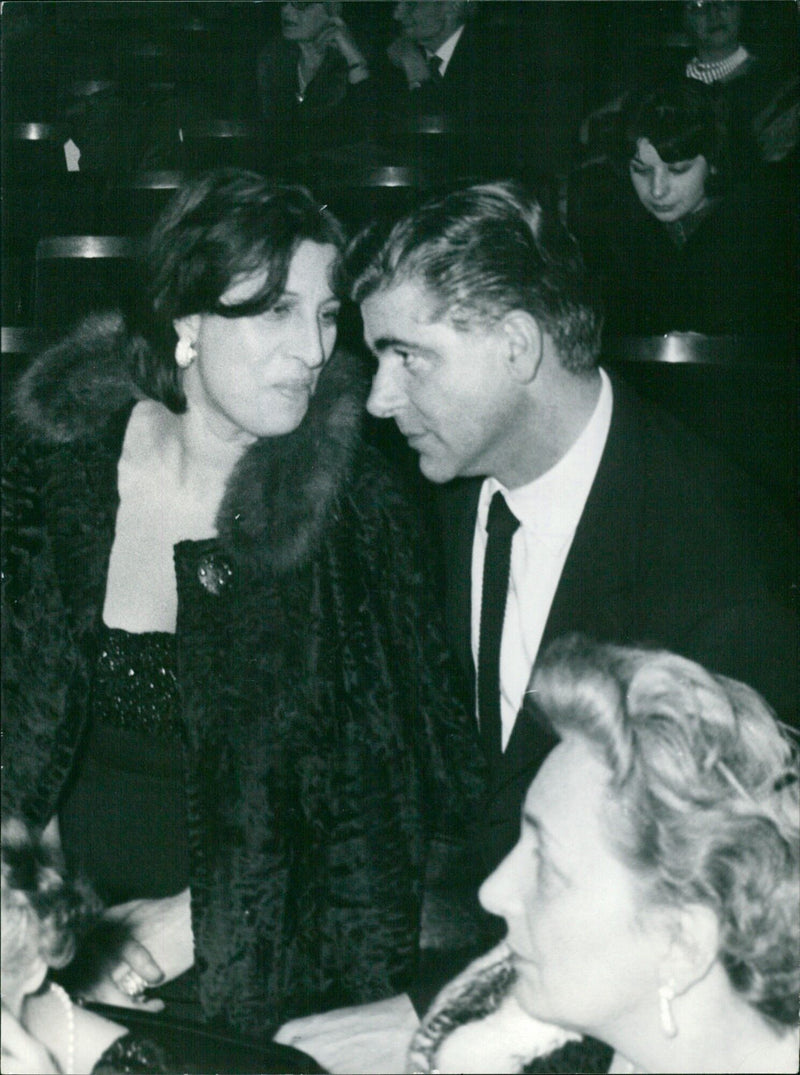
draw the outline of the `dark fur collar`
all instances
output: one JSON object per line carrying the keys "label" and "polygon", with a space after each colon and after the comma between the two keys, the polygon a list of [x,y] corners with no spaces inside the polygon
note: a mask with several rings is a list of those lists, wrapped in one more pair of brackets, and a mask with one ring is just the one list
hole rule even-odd
{"label": "dark fur collar", "polygon": [[[350,475],[359,441],[366,385],[358,360],[343,350],[337,350],[320,378],[318,387],[303,423],[290,435],[259,441],[243,455],[231,478],[217,519],[221,543],[240,565],[259,571],[266,567],[280,573],[302,565],[314,551],[339,495]],[[137,349],[148,346],[143,339],[129,335],[121,314],[105,313],[89,316],[74,332],[39,356],[21,379],[15,392],[14,417],[27,435],[47,446],[65,445],[101,435],[114,414],[141,397],[128,372]]]}

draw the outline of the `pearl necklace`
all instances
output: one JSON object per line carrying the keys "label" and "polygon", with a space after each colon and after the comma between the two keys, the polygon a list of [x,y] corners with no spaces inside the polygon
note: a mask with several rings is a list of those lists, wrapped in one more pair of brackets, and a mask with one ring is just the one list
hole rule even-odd
{"label": "pearl necklace", "polygon": [[734,53],[720,61],[701,61],[696,57],[687,63],[685,71],[686,77],[701,81],[707,85],[726,77],[747,60],[749,54],[741,44]]}
{"label": "pearl necklace", "polygon": [[68,1032],[67,1057],[67,1064],[64,1075],[75,1075],[75,1023],[74,1008],[71,998],[64,988],[57,983],[50,981],[49,990],[57,999],[63,1008],[66,1017]]}

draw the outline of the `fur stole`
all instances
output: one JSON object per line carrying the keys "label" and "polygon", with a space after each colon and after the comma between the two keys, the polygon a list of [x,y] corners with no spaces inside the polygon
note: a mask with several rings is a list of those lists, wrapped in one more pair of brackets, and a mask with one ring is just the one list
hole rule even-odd
{"label": "fur stole", "polygon": [[475,960],[438,994],[411,1041],[406,1070],[419,1073],[435,1072],[470,1073],[582,1072],[607,1072],[613,1053],[609,1047],[555,1025],[542,1022],[523,1011],[511,991],[516,976],[509,948],[504,940],[489,952]]}
{"label": "fur stole", "polygon": [[[255,574],[267,569],[280,574],[304,565],[313,554],[351,476],[360,440],[360,430],[367,385],[358,358],[338,348],[320,376],[316,391],[302,424],[289,435],[259,440],[242,456],[231,477],[217,517],[219,541],[239,566]],[[143,396],[129,373],[139,350],[150,347],[141,336],[131,335],[121,314],[113,311],[91,315],[66,337],[43,352],[19,380],[14,396],[14,418],[22,433],[44,446],[57,447],[100,436],[114,415]]]}

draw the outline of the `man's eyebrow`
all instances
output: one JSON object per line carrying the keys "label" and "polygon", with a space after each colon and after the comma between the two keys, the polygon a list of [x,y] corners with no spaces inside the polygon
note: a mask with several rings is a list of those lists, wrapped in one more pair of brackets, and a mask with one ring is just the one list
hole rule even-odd
{"label": "man's eyebrow", "polygon": [[400,347],[405,348],[412,346],[409,342],[400,338],[391,336],[383,336],[376,339],[371,345],[371,349],[375,352],[380,352]]}

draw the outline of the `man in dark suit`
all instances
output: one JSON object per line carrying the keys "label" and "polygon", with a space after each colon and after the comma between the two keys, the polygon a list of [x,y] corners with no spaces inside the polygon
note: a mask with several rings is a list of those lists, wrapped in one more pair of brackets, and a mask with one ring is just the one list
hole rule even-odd
{"label": "man in dark suit", "polygon": [[531,84],[531,59],[521,38],[519,26],[512,27],[481,17],[476,0],[426,0],[395,3],[394,17],[402,29],[386,50],[391,69],[384,76],[387,132],[436,131],[446,139],[449,153],[461,151],[473,166],[488,166],[490,159],[502,170],[529,136],[527,117],[533,95]]}
{"label": "man in dark suit", "polygon": [[[760,571],[749,524],[753,518],[743,484],[685,430],[645,404],[597,365],[601,320],[591,301],[579,251],[554,215],[519,188],[506,183],[472,187],[428,204],[395,225],[388,236],[367,233],[354,242],[348,261],[352,298],[361,304],[365,338],[379,362],[367,408],[374,416],[393,419],[419,457],[420,470],[441,489],[447,611],[452,644],[476,690],[476,714],[493,776],[480,839],[486,869],[494,866],[516,841],[522,796],[551,744],[550,737],[520,707],[537,654],[556,635],[576,629],[606,641],[654,643],[758,688],[784,719],[793,720],[797,694],[797,625],[792,613],[771,595]],[[496,579],[504,529],[507,543],[500,584]]]}

